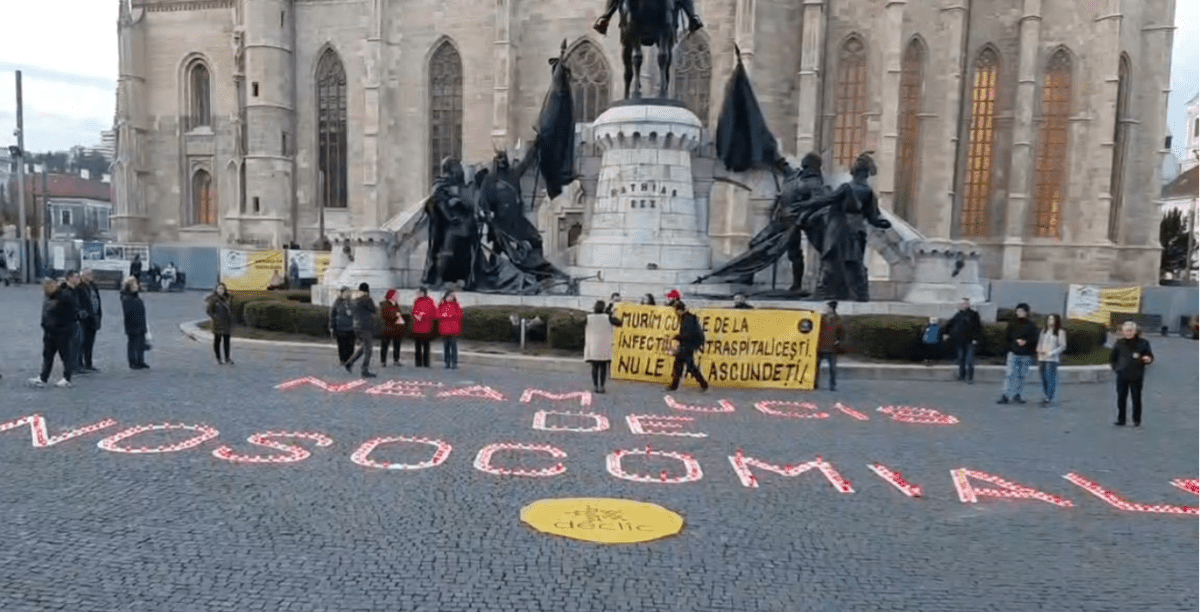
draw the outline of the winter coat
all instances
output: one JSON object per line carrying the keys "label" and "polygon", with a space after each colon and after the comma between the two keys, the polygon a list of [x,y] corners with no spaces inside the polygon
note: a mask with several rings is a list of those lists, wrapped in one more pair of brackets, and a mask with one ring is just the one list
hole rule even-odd
{"label": "winter coat", "polygon": [[974,310],[969,308],[965,310],[960,310],[951,318],[946,327],[946,332],[954,343],[966,344],[973,341],[978,342],[983,342],[983,326],[979,314]]}
{"label": "winter coat", "polygon": [[214,334],[231,334],[233,321],[231,302],[231,298],[227,295],[223,297],[213,293],[206,298],[206,312],[212,321],[212,325],[211,329]]}
{"label": "winter coat", "polygon": [[353,299],[338,297],[330,308],[329,317],[329,328],[336,334],[345,334],[354,332]]}
{"label": "winter coat", "polygon": [[377,333],[375,319],[377,308],[374,302],[369,295],[362,295],[354,300],[352,312],[353,314],[353,328],[356,333],[373,335]]}
{"label": "winter coat", "polygon": [[388,300],[385,300],[380,303],[380,310],[383,322],[383,336],[390,338],[399,338],[403,336],[405,331],[405,322],[399,306]]}
{"label": "winter coat", "polygon": [[584,357],[584,361],[611,361],[613,357],[613,345],[614,327],[622,326],[622,321],[611,314],[600,313],[588,314],[586,319]]}
{"label": "winter coat", "polygon": [[834,314],[822,315],[818,341],[818,353],[833,353],[838,352],[844,339],[845,332],[838,315]]}
{"label": "winter coat", "polygon": [[[1006,346],[1008,351],[1019,356],[1035,356],[1039,335],[1039,331],[1037,325],[1027,318],[1023,319],[1018,318],[1009,322],[1006,331]],[[1017,344],[1017,339],[1024,339],[1026,343],[1022,346]]]}
{"label": "winter coat", "polygon": [[680,326],[680,332],[674,338],[679,341],[680,350],[700,350],[704,347],[705,339],[703,328],[695,314],[685,311],[681,317]]}
{"label": "winter coat", "polygon": [[422,339],[429,339],[433,337],[434,333],[434,326],[437,314],[437,309],[433,299],[427,296],[423,296],[414,301],[412,312],[411,333],[414,337]]}
{"label": "winter coat", "polygon": [[124,318],[125,333],[128,335],[143,335],[147,333],[147,329],[146,316],[144,304],[138,293],[134,292],[122,291],[120,295],[121,299]]}
{"label": "winter coat", "polygon": [[1047,328],[1040,336],[1037,346],[1037,350],[1038,360],[1044,362],[1060,362],[1062,353],[1063,354],[1067,346],[1067,335],[1065,330],[1060,329],[1056,335],[1051,329]]}
{"label": "winter coat", "polygon": [[41,325],[47,333],[63,332],[70,329],[76,322],[76,316],[69,300],[62,299],[63,292],[61,291],[44,299]]}
{"label": "winter coat", "polygon": [[463,310],[457,301],[449,302],[444,301],[439,305],[437,310],[438,332],[441,337],[451,337],[460,335],[462,331]]}
{"label": "winter coat", "polygon": [[86,326],[95,330],[99,330],[101,326],[102,314],[102,306],[101,299],[98,287],[93,283],[88,283],[82,282],[77,288],[77,298],[85,315],[82,320]]}
{"label": "winter coat", "polygon": [[1153,355],[1150,343],[1139,335],[1131,339],[1120,338],[1116,341],[1110,354],[1110,365],[1116,374],[1118,378],[1128,381],[1141,381],[1144,376],[1144,371],[1147,364],[1142,361],[1143,357],[1149,356],[1153,362]]}
{"label": "winter coat", "polygon": [[81,293],[78,288],[72,288],[64,284],[59,291],[58,295],[58,299],[66,304],[65,308],[69,308],[71,313],[71,317],[75,322],[79,322],[85,318],[85,312],[83,311],[80,299]]}

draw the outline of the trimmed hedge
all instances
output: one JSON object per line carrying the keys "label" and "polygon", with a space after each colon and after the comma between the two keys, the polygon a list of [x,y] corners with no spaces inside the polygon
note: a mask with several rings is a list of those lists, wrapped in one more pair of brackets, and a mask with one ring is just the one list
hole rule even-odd
{"label": "trimmed hedge", "polygon": [[248,303],[243,309],[246,325],[262,329],[321,337],[328,337],[328,309],[324,307],[297,303],[285,300],[261,300]]}
{"label": "trimmed hedge", "polygon": [[[843,325],[846,331],[848,350],[851,354],[858,354],[877,359],[900,360],[915,360],[920,358],[921,350],[920,334],[927,322],[928,318],[879,315],[842,316]],[[1107,331],[1104,325],[1082,320],[1066,320],[1063,327],[1067,334],[1067,354],[1072,355],[1090,353],[1103,346],[1107,339]],[[1006,351],[1007,321],[984,324],[983,340],[976,353],[982,357],[1002,357]]]}
{"label": "trimmed hedge", "polygon": [[274,301],[311,304],[311,292],[305,291],[230,291],[232,316],[236,322],[245,325],[250,325],[245,318],[244,310],[247,305],[255,302]]}

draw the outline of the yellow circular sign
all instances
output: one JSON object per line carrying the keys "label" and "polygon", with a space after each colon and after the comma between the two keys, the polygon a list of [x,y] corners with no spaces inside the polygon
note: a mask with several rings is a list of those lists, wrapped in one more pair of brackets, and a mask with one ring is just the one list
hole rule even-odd
{"label": "yellow circular sign", "polygon": [[541,500],[531,503],[521,510],[521,520],[539,531],[591,542],[608,543],[632,543],[649,541],[676,534],[682,529],[683,519],[680,515],[655,504],[610,498],[567,498]]}

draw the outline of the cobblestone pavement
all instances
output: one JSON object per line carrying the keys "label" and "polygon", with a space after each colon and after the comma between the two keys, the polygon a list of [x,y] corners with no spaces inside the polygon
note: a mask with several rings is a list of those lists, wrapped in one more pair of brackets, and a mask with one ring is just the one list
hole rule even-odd
{"label": "cobblestone pavement", "polygon": [[[518,401],[525,388],[565,391],[589,388],[583,364],[578,377],[477,368],[416,370],[410,365],[379,370],[381,377],[491,386],[508,399],[424,399],[302,388],[276,390],[283,381],[311,375],[336,383],[354,380],[322,354],[236,349],[236,367],[215,366],[208,347],[179,336],[177,322],[202,315],[201,294],[146,295],[154,341],[147,372],[125,368],[116,293],[103,292],[108,316],[96,346],[99,373],[79,378],[74,389],[28,389],[40,353],[36,288],[1,288],[0,423],[36,413],[45,417],[49,436],[111,417],[115,426],[37,448],[25,424],[0,433],[0,610],[136,611],[467,611],[919,610],[923,612],[991,610],[1197,610],[1197,517],[1120,510],[1062,478],[1075,472],[1137,503],[1196,505],[1196,496],[1171,485],[1171,480],[1197,478],[1197,346],[1194,341],[1149,337],[1160,357],[1148,382],[1144,428],[1116,428],[1109,385],[1065,385],[1061,410],[995,404],[995,385],[846,381],[837,393],[716,390],[706,396],[685,388],[676,399],[696,404],[730,400],[734,413],[704,414],[671,410],[656,386],[614,382],[590,409],[608,416],[612,429],[599,433],[541,432],[530,427],[538,409],[580,410],[566,402]],[[606,546],[541,534],[520,523],[520,508],[537,499],[573,496],[626,498],[660,504],[685,516],[685,529],[675,537],[642,544]],[[703,479],[685,484],[638,483],[616,478],[605,470],[606,454],[647,446],[692,454],[703,468]],[[548,478],[490,475],[472,467],[480,447],[504,441],[553,444],[566,452],[566,473]],[[379,436],[427,436],[454,446],[445,463],[425,470],[372,469],[350,461],[355,448]],[[103,451],[95,442],[129,427],[166,422],[208,425],[220,436],[178,453],[134,454]],[[242,454],[284,455],[246,442],[248,435],[269,431],[318,431],[334,441],[325,447],[298,440],[312,457],[290,464],[233,464],[212,455],[223,444]],[[1069,509],[1036,500],[981,497],[976,505],[960,502],[949,470],[975,469],[1073,501]],[[792,479],[756,468],[758,488],[744,487],[730,464],[738,449],[765,462],[800,464],[821,456],[852,484],[854,493],[838,493],[816,469]],[[693,416],[686,430],[708,433],[706,439],[632,434],[623,417],[634,413]],[[875,410],[882,405],[923,405],[959,418],[953,426],[894,422]],[[782,418],[755,410],[757,400],[811,400],[831,416],[821,419]],[[878,460],[924,489],[922,498],[908,498],[866,467]],[[632,456],[623,463],[628,471],[682,476],[678,460]],[[375,462],[428,461],[428,446],[392,445],[372,452]],[[133,447],[182,442],[191,432],[148,432],[128,441]],[[497,465],[547,467],[544,455],[497,452]],[[839,399],[870,418],[862,422],[833,409]]]}

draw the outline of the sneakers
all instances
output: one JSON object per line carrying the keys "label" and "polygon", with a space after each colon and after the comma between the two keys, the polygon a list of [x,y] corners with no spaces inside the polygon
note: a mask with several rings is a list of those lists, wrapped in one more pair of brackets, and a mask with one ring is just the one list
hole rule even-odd
{"label": "sneakers", "polygon": [[1008,404],[1010,400],[1009,399],[1006,395],[1002,395],[1000,399],[995,403],[1000,404]]}
{"label": "sneakers", "polygon": [[378,376],[374,373],[369,371],[362,371],[359,375],[363,378],[374,378]]}
{"label": "sneakers", "polygon": [[33,377],[35,378],[28,379],[27,383],[33,387],[39,388],[43,388],[46,386],[46,382],[37,377]]}
{"label": "sneakers", "polygon": [[59,380],[55,385],[56,387],[63,388],[68,388],[73,386],[71,381],[64,379]]}

